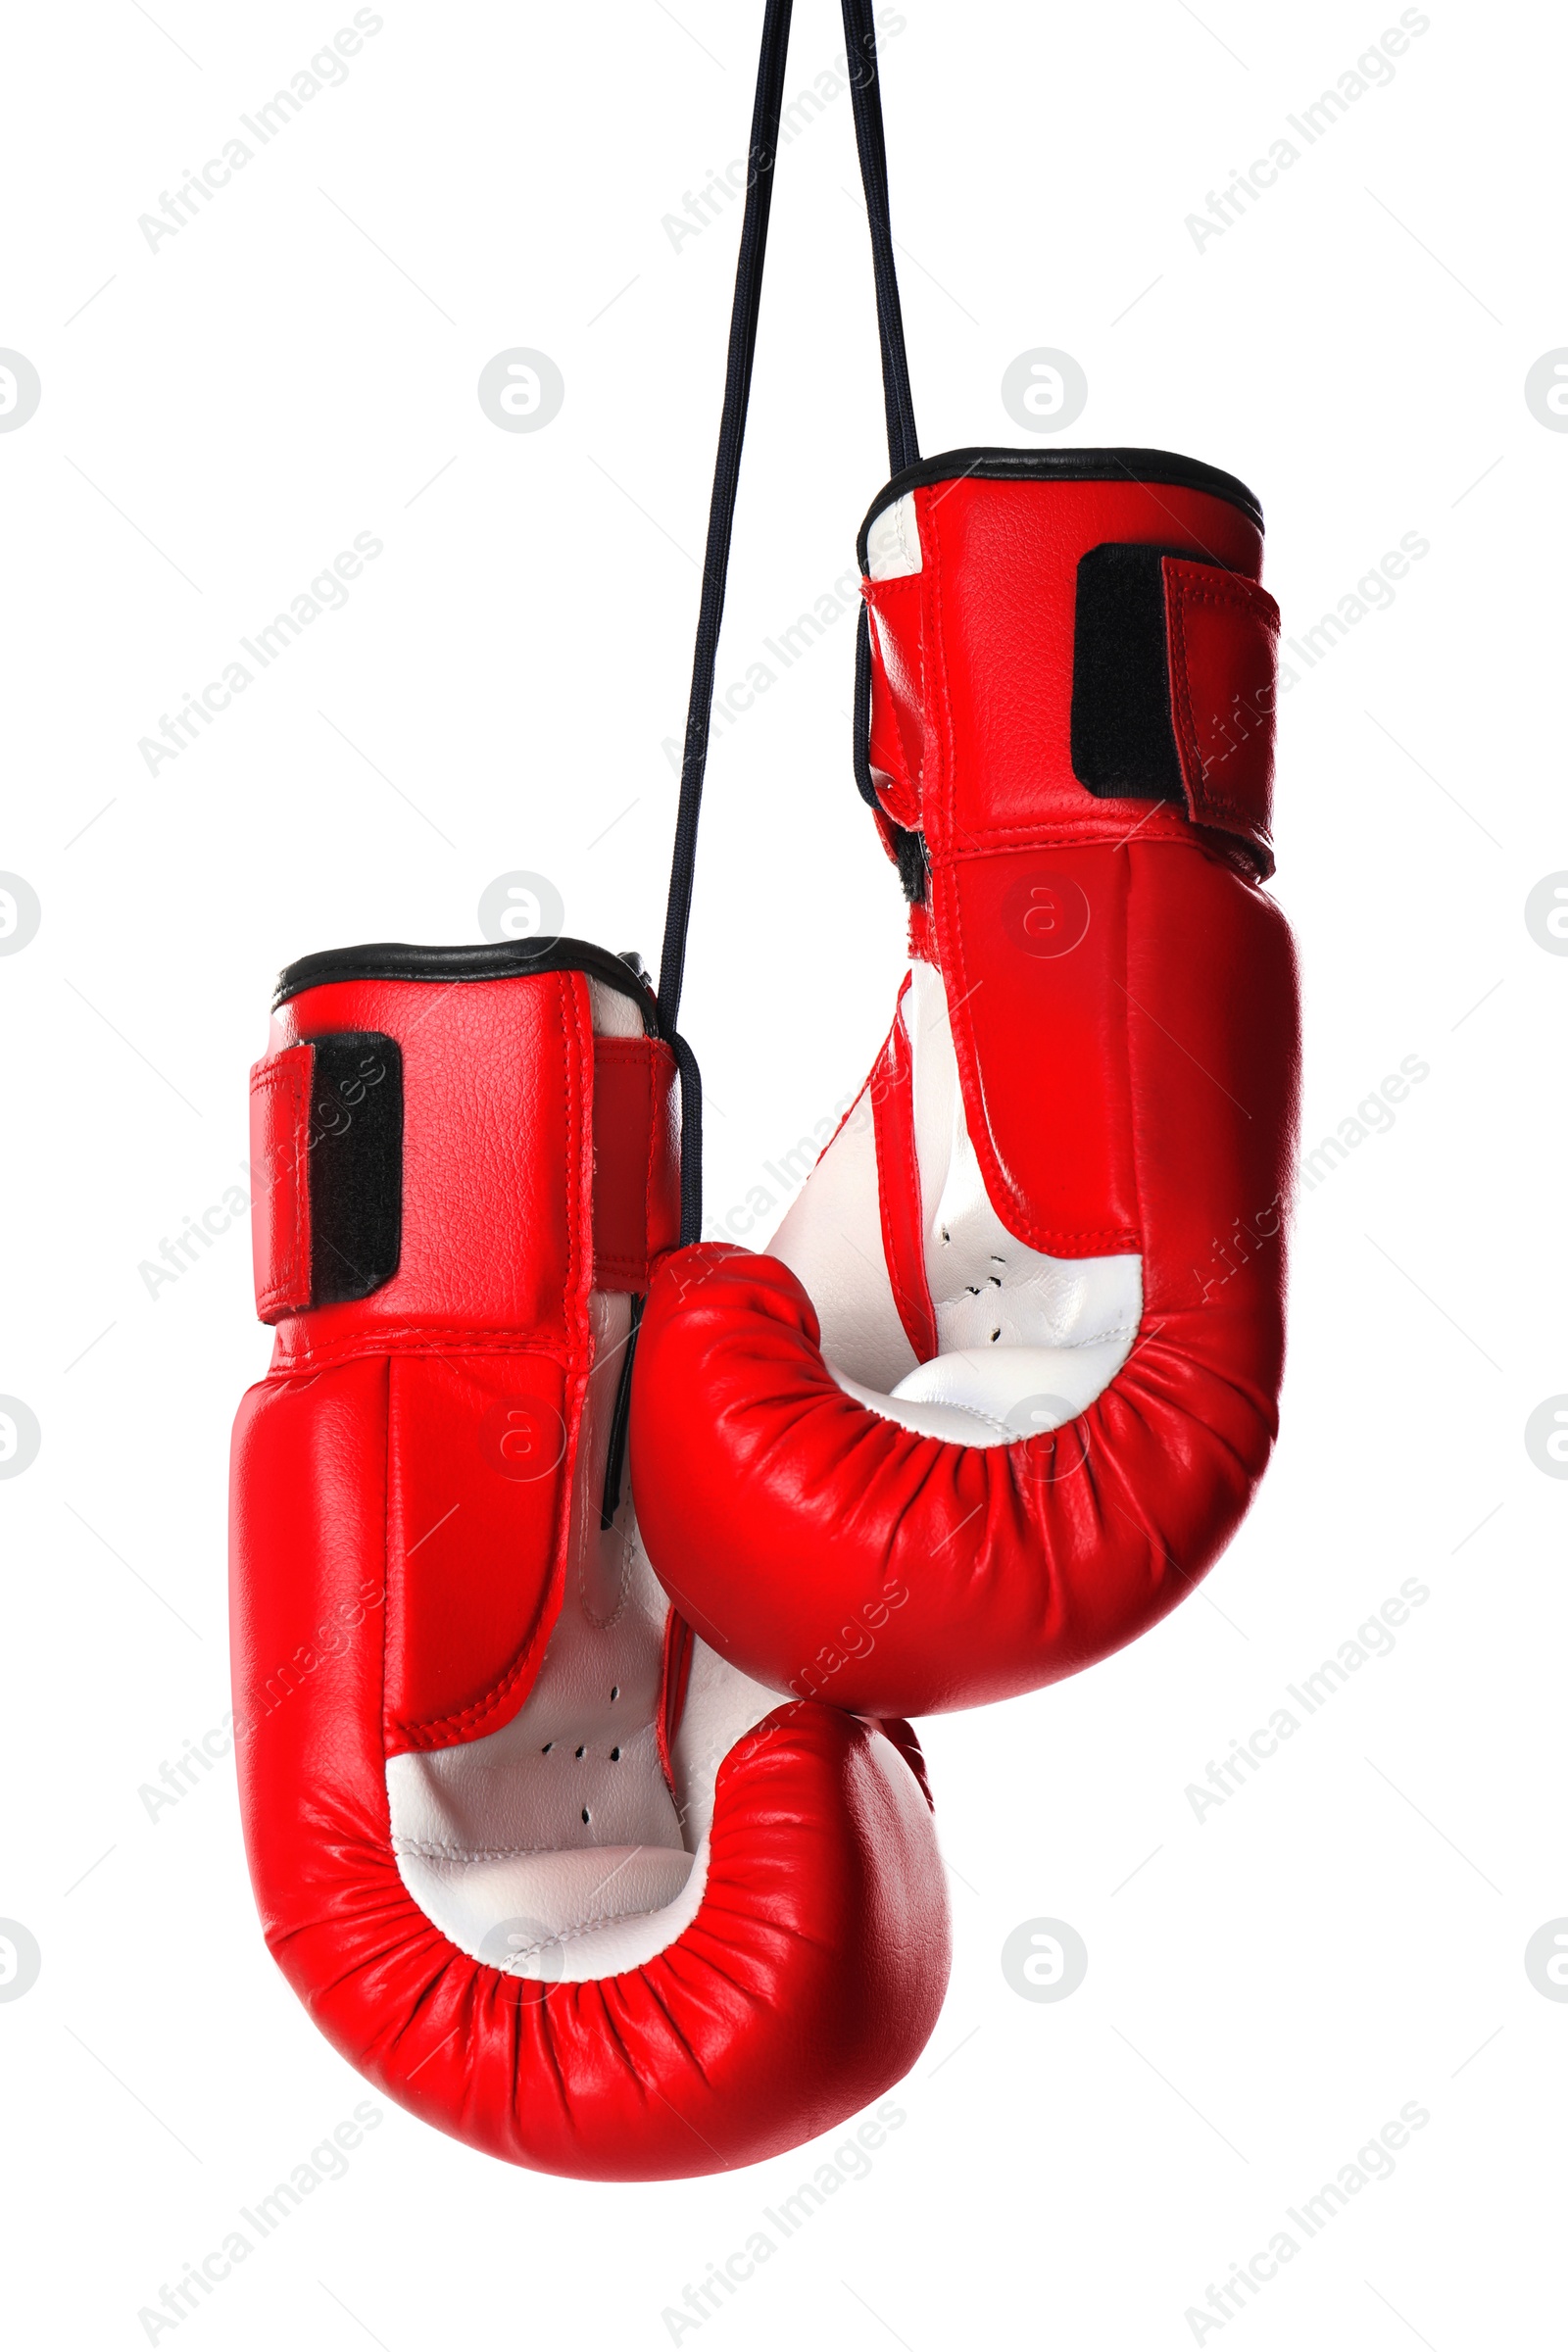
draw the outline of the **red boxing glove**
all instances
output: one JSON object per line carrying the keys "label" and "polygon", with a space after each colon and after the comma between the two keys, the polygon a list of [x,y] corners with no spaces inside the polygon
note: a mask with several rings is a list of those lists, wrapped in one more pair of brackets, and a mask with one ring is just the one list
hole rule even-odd
{"label": "red boxing glove", "polygon": [[949,1969],[945,1886],[912,1734],[760,1689],[691,1636],[651,1574],[618,1472],[633,1302],[679,1233],[672,1055],[653,1033],[653,999],[621,958],[565,941],[550,949],[376,947],[313,957],[283,976],[272,1047],[252,1081],[258,1308],[276,1329],[272,1371],[243,1401],[235,1431],[232,1493],[233,1672],[241,1796],[252,1878],[273,1956],[333,2044],[388,2095],[477,2148],[548,2172],[619,2180],[700,2175],[774,2155],[841,2122],[906,2072],[934,2026]]}
{"label": "red boxing glove", "polygon": [[1261,517],[1231,477],[1157,452],[968,452],[915,465],[883,491],[861,535],[869,797],[911,898],[911,965],[881,1058],[764,1257],[709,1245],[677,1253],[655,1279],[636,1354],[631,1451],[641,1526],[658,1574],[700,1635],[744,1672],[802,1697],[908,1714],[976,1704],[1041,1686],[1100,1659],[1152,1625],[1194,1586],[1237,1528],[1271,1450],[1283,1358],[1284,1242],[1298,1093],[1298,1005],[1292,940],[1262,882],[1269,874],[1277,609],[1260,587]]}

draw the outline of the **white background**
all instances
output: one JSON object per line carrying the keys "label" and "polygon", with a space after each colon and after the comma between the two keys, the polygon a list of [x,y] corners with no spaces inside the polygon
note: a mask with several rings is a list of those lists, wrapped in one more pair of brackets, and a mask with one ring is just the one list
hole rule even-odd
{"label": "white background", "polygon": [[[1431,551],[1283,703],[1276,888],[1303,954],[1309,1144],[1413,1054],[1431,1076],[1299,1205],[1282,1443],[1254,1511],[1201,1594],[1131,1650],[1061,1689],[924,1727],[952,1877],[957,1949],[949,2003],[885,2149],[687,2344],[1183,2346],[1204,2295],[1407,2102],[1431,2114],[1398,2160],[1215,2335],[1263,2347],[1542,2342],[1558,2306],[1567,2012],[1526,1980],[1526,1939],[1568,1907],[1561,1755],[1563,1490],[1526,1457],[1525,1418],[1568,1384],[1559,1214],[1563,962],[1526,933],[1526,893],[1568,861],[1561,743],[1562,524],[1568,443],[1526,409],[1526,369],[1567,339],[1560,205],[1564,24],[1545,11],[1433,5],[1429,30],[1241,221],[1198,251],[1184,221],[1398,19],[1373,0],[1098,9],[906,0],[884,57],[894,203],[923,448],[1023,440],[1000,403],[1004,368],[1035,345],[1072,352],[1091,389],[1072,441],[1173,448],[1240,473],[1265,505],[1269,584],[1298,635],[1411,531]],[[354,67],[156,253],[136,225],[353,13],[95,0],[12,16],[0,158],[10,252],[0,336],[40,370],[38,414],[3,436],[6,800],[0,857],[42,900],[37,939],[0,964],[7,1102],[1,1390],[37,1413],[42,1451],[0,1494],[5,1818],[0,1909],[38,1937],[42,1975],[0,2014],[8,2325],[19,2342],[143,2343],[137,2314],[367,2095],[295,2004],[254,1924],[228,1763],[152,1821],[137,1791],[227,1708],[223,1565],[227,1424],[265,1361],[242,1222],[155,1298],[137,1268],[238,1180],[272,973],[297,954],[366,939],[471,940],[481,889],[514,867],[554,879],[573,932],[656,958],[702,542],[738,217],[673,248],[661,219],[745,147],[759,9],[699,0],[556,8],[388,3]],[[812,2152],[696,2184],[590,2187],[505,2169],[378,2102],[386,2119],[352,2160],[176,2331],[193,2345],[666,2344],[664,2311],[813,2168]],[[902,901],[848,772],[853,624],[846,618],[714,750],[684,1022],[709,1078],[709,1203],[722,1212],[859,1082],[902,971]],[[720,680],[842,573],[886,462],[847,97],[784,152]],[[362,531],[385,553],[193,746],[151,775],[136,746]],[[1409,1577],[1431,1597],[1275,1759],[1200,1822],[1184,1791]],[[1001,1975],[1004,1937],[1040,1915],[1071,1921],[1091,1954],[1083,1989],[1056,2006],[1021,2001]],[[567,397],[547,430],[502,433],[474,396],[480,367],[514,344],[553,356]],[[789,87],[805,88],[842,46],[830,0],[801,0]]]}

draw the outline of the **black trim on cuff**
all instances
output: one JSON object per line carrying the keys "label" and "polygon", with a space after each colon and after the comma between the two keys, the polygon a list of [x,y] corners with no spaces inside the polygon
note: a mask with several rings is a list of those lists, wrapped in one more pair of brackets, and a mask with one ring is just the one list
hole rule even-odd
{"label": "black trim on cuff", "polygon": [[1063,480],[1123,480],[1197,490],[1219,498],[1243,512],[1261,533],[1264,526],[1261,508],[1255,496],[1237,477],[1181,455],[1143,449],[1043,449],[971,448],[944,453],[926,459],[894,476],[875,497],[858,533],[856,548],[862,575],[867,571],[867,535],[872,522],[887,508],[912,489],[962,478],[1037,481]]}
{"label": "black trim on cuff", "polygon": [[659,1035],[658,1006],[653,993],[622,956],[581,940],[563,938],[535,945],[526,941],[436,947],[421,944],[380,943],[316,953],[295,960],[281,971],[272,998],[273,1011],[312,988],[363,980],[400,980],[450,984],[524,977],[556,971],[580,971],[624,995],[639,1006],[646,1035]]}

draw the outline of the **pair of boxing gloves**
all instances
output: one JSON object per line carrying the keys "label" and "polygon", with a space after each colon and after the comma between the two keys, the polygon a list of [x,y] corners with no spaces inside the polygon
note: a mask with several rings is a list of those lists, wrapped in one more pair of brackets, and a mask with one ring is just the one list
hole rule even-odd
{"label": "pair of boxing gloves", "polygon": [[878,1062],[764,1255],[709,1243],[681,1249],[677,1065],[635,962],[578,943],[349,950],[308,958],[282,975],[271,1047],[251,1080],[257,1290],[274,1362],[242,1405],[234,1443],[232,1605],[241,1792],[252,1872],[270,1948],[323,2031],[384,2092],[479,2148],[535,2168],[594,2178],[667,2178],[755,2162],[839,2124],[905,2074],[935,2025],[950,1962],[946,1890],[920,1754],[905,1717],[1027,1691],[1097,1661],[1153,1624],[1208,1568],[1246,1510],[1273,1442],[1283,1350],[1284,1237],[1298,1073],[1295,964],[1268,877],[1277,612],[1259,583],[1261,517],[1233,478],[1157,452],[959,452],[890,482],[862,530],[863,786],[910,902],[910,961]]}

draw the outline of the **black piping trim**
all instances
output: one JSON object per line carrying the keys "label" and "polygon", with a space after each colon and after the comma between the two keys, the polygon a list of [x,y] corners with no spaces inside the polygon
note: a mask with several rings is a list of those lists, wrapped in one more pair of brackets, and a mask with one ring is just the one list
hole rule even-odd
{"label": "black piping trim", "polygon": [[579,971],[609,986],[638,1004],[647,1036],[659,1035],[658,1005],[654,995],[620,956],[592,944],[567,938],[537,946],[524,941],[444,947],[400,943],[379,943],[317,953],[291,962],[278,977],[272,1000],[273,1011],[311,988],[353,981],[399,980],[443,984],[517,978],[558,971]]}
{"label": "black piping trim", "polygon": [[1182,455],[1143,449],[1041,450],[978,448],[940,453],[897,473],[876,496],[860,528],[856,547],[862,574],[866,573],[868,529],[879,514],[912,489],[962,478],[1037,481],[1065,480],[1125,480],[1206,492],[1239,509],[1262,532],[1262,510],[1255,496],[1236,477]]}

